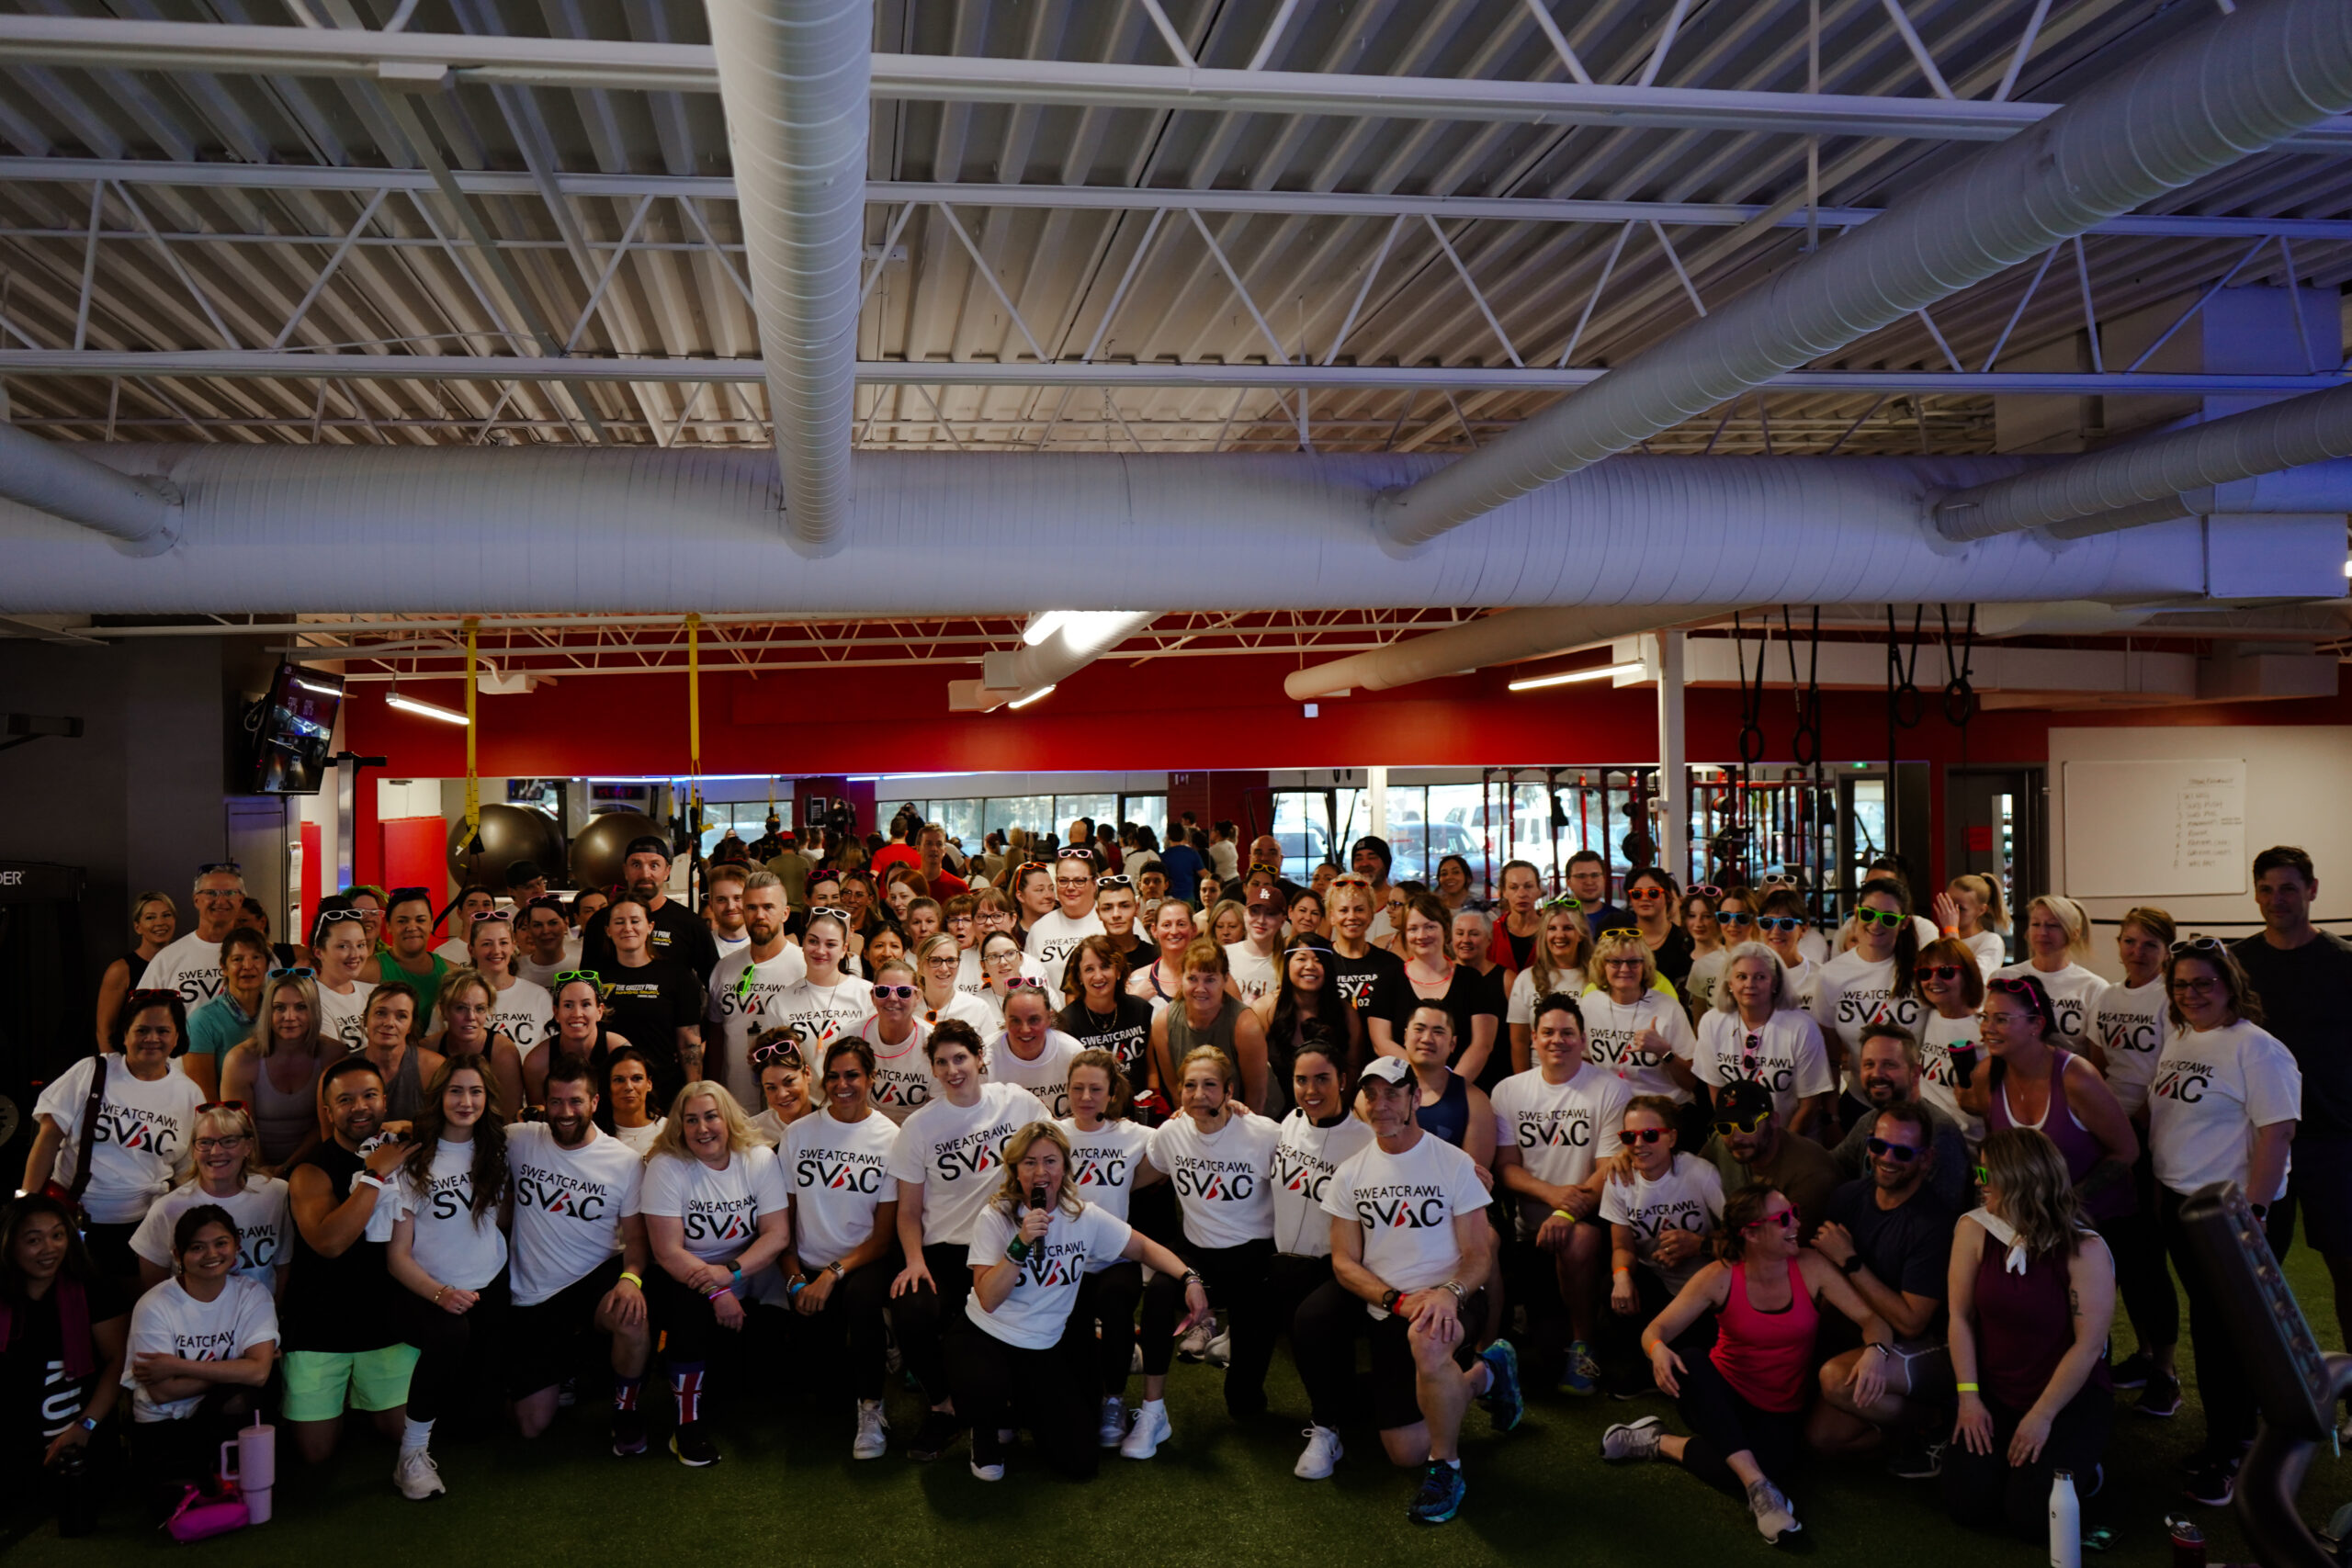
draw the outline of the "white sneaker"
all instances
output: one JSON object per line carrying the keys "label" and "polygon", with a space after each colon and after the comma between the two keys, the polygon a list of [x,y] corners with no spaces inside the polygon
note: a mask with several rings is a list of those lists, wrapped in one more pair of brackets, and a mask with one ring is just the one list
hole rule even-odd
{"label": "white sneaker", "polygon": [[409,1500],[423,1501],[446,1493],[446,1488],[438,1474],[437,1466],[426,1449],[401,1451],[397,1457],[393,1479],[397,1489]]}
{"label": "white sneaker", "polygon": [[1204,1320],[1190,1328],[1178,1341],[1177,1353],[1179,1359],[1187,1361],[1199,1362],[1204,1355],[1214,1332],[1213,1322]]}
{"label": "white sneaker", "polygon": [[1121,1446],[1127,1429],[1127,1414],[1123,1399],[1114,1396],[1102,1400],[1098,1426],[1098,1445],[1106,1449]]}
{"label": "white sneaker", "polygon": [[1154,1456],[1159,1444],[1172,1438],[1172,1429],[1163,1401],[1146,1401],[1136,1411],[1132,1425],[1119,1446],[1122,1456],[1133,1460],[1148,1460]]}
{"label": "white sneaker", "polygon": [[1330,1429],[1318,1426],[1311,1426],[1306,1431],[1307,1444],[1294,1467],[1294,1475],[1309,1481],[1328,1479],[1333,1474],[1336,1463],[1343,1455],[1343,1448],[1339,1435]]}
{"label": "white sneaker", "polygon": [[1802,1529],[1787,1498],[1770,1479],[1759,1479],[1747,1486],[1747,1500],[1758,1531],[1767,1541],[1777,1545],[1784,1536],[1798,1532]]}
{"label": "white sneaker", "polygon": [[1222,1369],[1229,1366],[1230,1355],[1230,1329],[1217,1335],[1208,1341],[1202,1358],[1204,1364],[1212,1368]]}
{"label": "white sneaker", "polygon": [[888,1424],[881,1401],[858,1400],[857,1404],[856,1430],[853,1450],[853,1459],[864,1461],[883,1457],[887,1451]]}
{"label": "white sneaker", "polygon": [[978,1480],[992,1483],[1002,1481],[1006,1468],[1001,1463],[986,1465],[972,1461],[969,1465],[971,1474]]}

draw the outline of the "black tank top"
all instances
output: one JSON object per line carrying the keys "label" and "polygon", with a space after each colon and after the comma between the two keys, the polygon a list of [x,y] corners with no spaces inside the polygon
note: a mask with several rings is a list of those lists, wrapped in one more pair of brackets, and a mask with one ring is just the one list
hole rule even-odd
{"label": "black tank top", "polygon": [[[386,1261],[387,1243],[361,1238],[333,1258],[314,1251],[295,1224],[292,1260],[279,1310],[286,1349],[348,1353],[379,1348],[399,1339],[390,1314],[392,1293],[400,1288],[390,1278]],[[327,1175],[336,1205],[347,1200],[366,1161],[331,1139],[295,1167],[315,1166]],[[377,1197],[380,1213],[394,1201],[389,1190]]]}

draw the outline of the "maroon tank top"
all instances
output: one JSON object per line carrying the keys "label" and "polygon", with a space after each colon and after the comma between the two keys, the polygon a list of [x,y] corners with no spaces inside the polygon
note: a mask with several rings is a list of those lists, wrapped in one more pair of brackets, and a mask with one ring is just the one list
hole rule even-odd
{"label": "maroon tank top", "polygon": [[[2073,1054],[2052,1046],[2049,1104],[2040,1123],[2034,1127],[2051,1139],[2064,1158],[2070,1180],[2078,1187],[2093,1167],[2107,1156],[2104,1145],[2075,1118],[2066,1097],[2066,1070]],[[2086,1215],[2096,1223],[2131,1212],[2135,1201],[2130,1183],[2118,1181],[2086,1203]],[[1989,1132],[2026,1125],[2011,1116],[2005,1086],[2005,1061],[1995,1057],[1986,1122]]]}
{"label": "maroon tank top", "polygon": [[[2075,1341],[2070,1304],[2068,1259],[2057,1255],[2030,1260],[2023,1275],[2007,1269],[2007,1247],[1987,1233],[1973,1288],[1980,1378],[1986,1393],[2013,1411],[2028,1410],[2038,1399]],[[2105,1389],[2111,1386],[2107,1360],[2102,1356],[2084,1386]]]}

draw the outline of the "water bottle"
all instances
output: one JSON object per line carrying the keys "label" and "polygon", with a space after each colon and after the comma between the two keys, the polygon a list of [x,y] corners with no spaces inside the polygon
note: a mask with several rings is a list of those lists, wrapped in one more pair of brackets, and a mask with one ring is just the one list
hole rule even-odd
{"label": "water bottle", "polygon": [[[266,1523],[271,1517],[275,1472],[275,1428],[255,1413],[253,1425],[240,1429],[234,1439],[221,1443],[220,1472],[224,1480],[236,1482],[247,1506],[250,1524]],[[234,1451],[234,1470],[231,1469],[231,1451]]]}
{"label": "water bottle", "polygon": [[93,1461],[85,1445],[73,1445],[63,1449],[49,1469],[61,1538],[82,1538],[95,1533],[98,1521],[100,1486]]}
{"label": "water bottle", "polygon": [[2050,1568],[2081,1568],[2081,1536],[2079,1502],[2071,1472],[2064,1470],[2054,1471],[2049,1503]]}

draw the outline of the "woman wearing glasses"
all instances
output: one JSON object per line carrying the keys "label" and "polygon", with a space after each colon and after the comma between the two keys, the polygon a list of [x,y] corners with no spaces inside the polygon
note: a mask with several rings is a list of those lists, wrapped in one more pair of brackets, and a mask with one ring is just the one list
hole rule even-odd
{"label": "woman wearing glasses", "polygon": [[[1803,897],[1790,888],[1770,889],[1762,896],[1754,922],[1755,932],[1783,964],[1789,991],[1801,997],[1808,994],[1821,964],[1807,953],[1808,944],[1817,942],[1819,935],[1812,931]],[[1736,922],[1726,922],[1727,931]]]}
{"label": "woman wearing glasses", "polygon": [[1654,1318],[1669,1305],[1710,1259],[1711,1241],[1725,1210],[1721,1174],[1712,1161],[1679,1150],[1679,1106],[1662,1096],[1635,1096],[1624,1111],[1618,1145],[1630,1154],[1630,1179],[1608,1181],[1601,1190],[1598,1216],[1609,1226],[1611,1252],[1611,1308],[1619,1316]]}
{"label": "woman wearing glasses", "polygon": [[2137,1206],[2130,1173],[2140,1145],[2129,1121],[2092,1063],[2063,1046],[2051,1001],[2034,976],[1996,977],[1988,983],[1979,1019],[1985,1055],[1959,1097],[1963,1109],[1984,1117],[1988,1134],[2018,1126],[2041,1132],[2058,1146],[2086,1216],[2102,1229]]}
{"label": "woman wearing glasses", "polygon": [[471,968],[453,969],[442,983],[441,998],[442,1031],[427,1043],[445,1057],[462,1054],[481,1055],[488,1062],[497,1084],[501,1107],[524,1104],[523,1056],[514,1039],[497,1028],[498,995],[493,978]]}
{"label": "woman wearing glasses", "polygon": [[1945,1506],[1955,1522],[2041,1541],[2049,1529],[2052,1474],[2061,1469],[2081,1478],[2098,1473],[2108,1442],[2113,1409],[2106,1352],[2116,1297],[2114,1265],[2098,1235],[2087,1229],[2062,1156],[2049,1140],[2028,1129],[1993,1133],[1981,1149],[1983,1204],[1955,1228],[1948,1277],[1949,1342],[1960,1410],[1939,1477]]}
{"label": "woman wearing glasses", "polygon": [[[910,1009],[927,1029],[953,1017],[971,1024],[978,1031],[994,1026],[994,1016],[983,999],[959,984],[967,952],[953,932],[943,932],[918,945],[910,970],[919,990]],[[978,959],[974,952],[971,962],[977,972]]]}
{"label": "woman wearing glasses", "polygon": [[208,1099],[219,1092],[221,1057],[253,1031],[266,976],[278,964],[266,933],[243,926],[232,929],[220,942],[219,969],[223,984],[219,994],[193,1010],[188,1016],[188,1040],[186,1053],[177,1058],[181,1071],[198,1084]]}
{"label": "woman wearing glasses", "polygon": [[1178,1000],[1155,1015],[1151,1024],[1150,1051],[1157,1083],[1166,1093],[1177,1088],[1179,1066],[1200,1047],[1215,1047],[1237,1066],[1247,1104],[1261,1103],[1267,1092],[1265,1082],[1267,1054],[1265,1035],[1257,1016],[1227,989],[1227,954],[1222,946],[1207,939],[1195,940],[1183,957]]}
{"label": "woman wearing glasses", "polygon": [[1918,1033],[1920,1067],[1917,1099],[1943,1113],[1959,1126],[1971,1147],[1984,1137],[1984,1118],[1962,1106],[1960,1093],[1974,1072],[1982,1043],[1980,1015],[1986,990],[1973,951],[1963,941],[1947,936],[1922,949],[1914,972],[1927,1010]]}
{"label": "woman wearing glasses", "polygon": [[1582,998],[1589,1060],[1624,1080],[1633,1093],[1662,1096],[1688,1108],[1693,1103],[1695,1038],[1687,1016],[1673,996],[1656,987],[1657,975],[1651,952],[1636,932],[1621,928],[1602,932],[1596,942],[1594,964],[1603,985]]}
{"label": "woman wearing glasses", "polygon": [[989,934],[982,942],[978,951],[978,968],[985,985],[976,998],[989,1012],[989,1022],[986,1026],[975,1025],[984,1034],[1001,1026],[1007,1001],[1014,990],[1025,987],[1044,988],[1046,978],[1042,965],[1020,947],[1018,938],[1000,931]]}
{"label": "woman wearing glasses", "polygon": [[[1577,898],[1569,896],[1547,900],[1538,911],[1543,919],[1540,938],[1512,983],[1505,1011],[1514,1071],[1525,1072],[1532,1066],[1532,1046],[1535,1003],[1551,995],[1582,996],[1587,985],[1586,966],[1592,942]],[[1507,871],[1506,887],[1511,884]]]}
{"label": "woman wearing glasses", "polygon": [[171,1070],[171,1059],[185,1039],[186,1011],[177,991],[139,989],[128,994],[112,1054],[82,1056],[41,1090],[34,1107],[37,1129],[19,1190],[37,1193],[54,1182],[59,1195],[78,1202],[90,1220],[85,1234],[92,1259],[107,1278],[135,1291],[139,1269],[130,1242],[152,1204],[189,1168],[194,1118],[206,1097],[194,1081]]}
{"label": "woman wearing glasses", "polygon": [[365,1043],[364,1011],[374,984],[359,977],[374,951],[366,910],[356,906],[325,900],[311,931],[311,947],[315,961],[322,1035],[346,1052],[359,1050]]}
{"label": "woman wearing glasses", "polygon": [[[1602,1438],[1602,1457],[1614,1461],[1665,1458],[1719,1489],[1744,1498],[1760,1534],[1772,1544],[1802,1529],[1781,1484],[1797,1461],[1823,1300],[1856,1325],[1869,1348],[1856,1364],[1851,1385],[1857,1404],[1874,1404],[1883,1389],[1882,1368],[1894,1351],[1893,1332],[1826,1258],[1798,1244],[1799,1215],[1786,1196],[1767,1185],[1746,1186],[1725,1200],[1714,1261],[1703,1267],[1642,1334],[1657,1388],[1674,1399],[1691,1437],[1668,1436],[1656,1416],[1611,1427]],[[1675,1343],[1710,1312],[1715,1315],[1716,1337],[1709,1351]]]}
{"label": "woman wearing glasses", "polygon": [[1797,1137],[1808,1136],[1830,1116],[1836,1088],[1818,1025],[1786,989],[1784,970],[1776,956],[1760,943],[1747,942],[1729,951],[1722,985],[1711,1008],[1701,1017],[1692,1065],[1695,1078],[1713,1090],[1737,1078],[1763,1086],[1783,1127]]}
{"label": "woman wearing glasses", "polygon": [[1894,878],[1874,877],[1862,884],[1854,918],[1855,945],[1825,964],[1813,983],[1813,1013],[1848,1095],[1838,1120],[1847,1125],[1871,1109],[1860,1095],[1851,1065],[1858,1058],[1862,1028],[1871,1022],[1892,1022],[1918,1034],[1924,1011],[1916,975],[1919,941],[1907,890]]}
{"label": "woman wearing glasses", "polygon": [[173,1274],[175,1259],[175,1229],[183,1215],[202,1205],[215,1205],[230,1216],[236,1247],[232,1271],[253,1280],[274,1296],[288,1239],[288,1183],[262,1169],[254,1123],[243,1104],[215,1101],[200,1108],[193,1122],[193,1169],[189,1179],[155,1200],[131,1238],[130,1247],[138,1258],[141,1290],[152,1290]]}
{"label": "woman wearing glasses", "polygon": [[[2261,1222],[2283,1192],[2301,1101],[2302,1077],[2289,1049],[2261,1027],[2262,1010],[2235,956],[2215,938],[2199,936],[2174,944],[2165,964],[2171,1028],[2157,1062],[2149,1103],[2160,1225],[2188,1300],[2192,1352],[2208,1429],[2193,1461],[2186,1495],[2208,1506],[2222,1506],[2233,1496],[2238,1464],[2255,1432],[2256,1410],[2249,1378],[2213,1277],[2188,1239],[2178,1216],[2185,1199],[2211,1182],[2234,1181]],[[2273,1236],[2274,1252],[2289,1238]]]}
{"label": "woman wearing glasses", "polygon": [[2064,896],[2045,894],[2029,903],[2026,939],[2029,959],[1994,971],[1992,978],[2034,976],[2049,1000],[2058,1033],[2071,1049],[2082,1050],[2108,982],[2080,961],[2090,954],[2090,919],[2078,903]]}
{"label": "woman wearing glasses", "polygon": [[[255,1163],[273,1171],[286,1169],[309,1153],[320,1137],[316,1089],[331,1052],[322,1034],[318,991],[313,978],[295,970],[278,970],[266,981],[252,1036],[229,1052],[222,1067],[222,1099],[250,1108],[257,1132]],[[338,1043],[331,1055],[345,1055]]]}
{"label": "woman wearing glasses", "polygon": [[1437,1002],[1452,1015],[1458,1055],[1453,1065],[1467,1078],[1483,1083],[1495,1051],[1501,1013],[1483,976],[1453,963],[1450,950],[1450,912],[1432,896],[1425,893],[1412,897],[1403,921],[1406,963],[1382,993],[1375,994],[1367,1020],[1367,1033],[1375,1055],[1401,1055],[1405,1021],[1422,1002]]}
{"label": "woman wearing glasses", "polygon": [[1626,876],[1623,893],[1634,918],[1635,928],[1653,955],[1657,970],[1679,992],[1688,976],[1695,951],[1691,936],[1672,919],[1679,891],[1674,877],[1660,867],[1636,869]]}
{"label": "woman wearing glasses", "polygon": [[1681,987],[1694,1019],[1714,1003],[1714,988],[1721,978],[1730,948],[1745,938],[1726,940],[1716,911],[1725,894],[1712,885],[1702,885],[1682,895],[1679,902],[1680,925],[1692,941],[1692,963]]}
{"label": "woman wearing glasses", "polygon": [[1341,1072],[1351,1076],[1363,1055],[1362,1026],[1358,1015],[1341,998],[1334,982],[1328,948],[1294,939],[1282,959],[1282,976],[1277,989],[1253,1008],[1265,1037],[1268,1060],[1267,1117],[1279,1121],[1294,1108],[1290,1094],[1294,1055],[1309,1037],[1309,1030],[1325,1031],[1340,1044]]}

